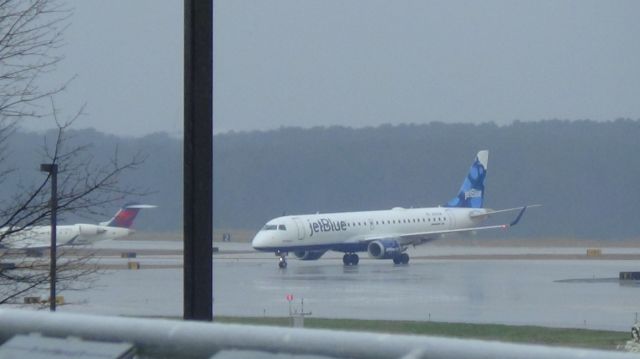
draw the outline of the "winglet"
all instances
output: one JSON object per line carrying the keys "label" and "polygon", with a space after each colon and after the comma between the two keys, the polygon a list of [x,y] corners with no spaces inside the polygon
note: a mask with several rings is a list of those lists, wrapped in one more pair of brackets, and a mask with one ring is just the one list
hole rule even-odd
{"label": "winglet", "polygon": [[519,222],[522,217],[524,213],[527,208],[525,205],[519,213],[515,220],[509,224],[510,227],[514,226]]}

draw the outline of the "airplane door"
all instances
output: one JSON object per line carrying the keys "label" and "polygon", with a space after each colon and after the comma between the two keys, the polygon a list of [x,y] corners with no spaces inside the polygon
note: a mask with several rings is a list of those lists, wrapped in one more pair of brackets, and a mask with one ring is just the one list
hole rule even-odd
{"label": "airplane door", "polygon": [[305,231],[304,226],[301,220],[297,218],[293,218],[293,220],[296,226],[297,234],[297,239],[300,240],[304,239],[305,235]]}
{"label": "airplane door", "polygon": [[370,230],[374,230],[374,221],[373,219],[369,219],[368,221],[370,226]]}
{"label": "airplane door", "polygon": [[447,215],[448,219],[449,229],[455,229],[456,227],[455,228],[456,223],[456,219],[454,214],[450,212],[448,212]]}

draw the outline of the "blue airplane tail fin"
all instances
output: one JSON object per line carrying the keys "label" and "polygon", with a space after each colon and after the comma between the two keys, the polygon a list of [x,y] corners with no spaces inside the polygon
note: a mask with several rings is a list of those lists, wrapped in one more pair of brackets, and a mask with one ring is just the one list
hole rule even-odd
{"label": "blue airplane tail fin", "polygon": [[470,169],[468,174],[463,183],[456,197],[452,199],[446,204],[443,206],[448,207],[477,208],[483,208],[484,190],[485,190],[484,183],[487,171],[489,150],[483,150],[478,152],[475,160]]}

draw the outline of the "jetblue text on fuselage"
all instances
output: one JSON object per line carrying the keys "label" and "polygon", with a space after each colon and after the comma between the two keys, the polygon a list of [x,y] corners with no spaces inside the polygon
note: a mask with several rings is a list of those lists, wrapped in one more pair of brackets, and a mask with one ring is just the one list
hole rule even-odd
{"label": "jetblue text on fuselage", "polygon": [[326,218],[323,218],[313,222],[309,221],[310,232],[309,237],[313,236],[314,233],[323,232],[330,232],[347,231],[347,225],[345,221],[332,221]]}

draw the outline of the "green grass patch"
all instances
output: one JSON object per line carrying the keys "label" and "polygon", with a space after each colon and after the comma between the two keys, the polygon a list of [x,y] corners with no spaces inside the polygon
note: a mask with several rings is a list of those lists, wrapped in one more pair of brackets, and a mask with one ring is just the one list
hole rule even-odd
{"label": "green grass patch", "polygon": [[[492,340],[506,342],[538,344],[557,346],[581,347],[613,350],[630,339],[630,334],[626,332],[563,328],[552,328],[533,326],[518,326],[491,324],[475,324],[435,322],[401,321],[367,320],[305,318],[305,328],[326,329],[420,335],[438,336],[473,339]],[[290,326],[290,319],[286,317],[216,317],[216,322],[227,323],[264,325],[279,326]]]}

